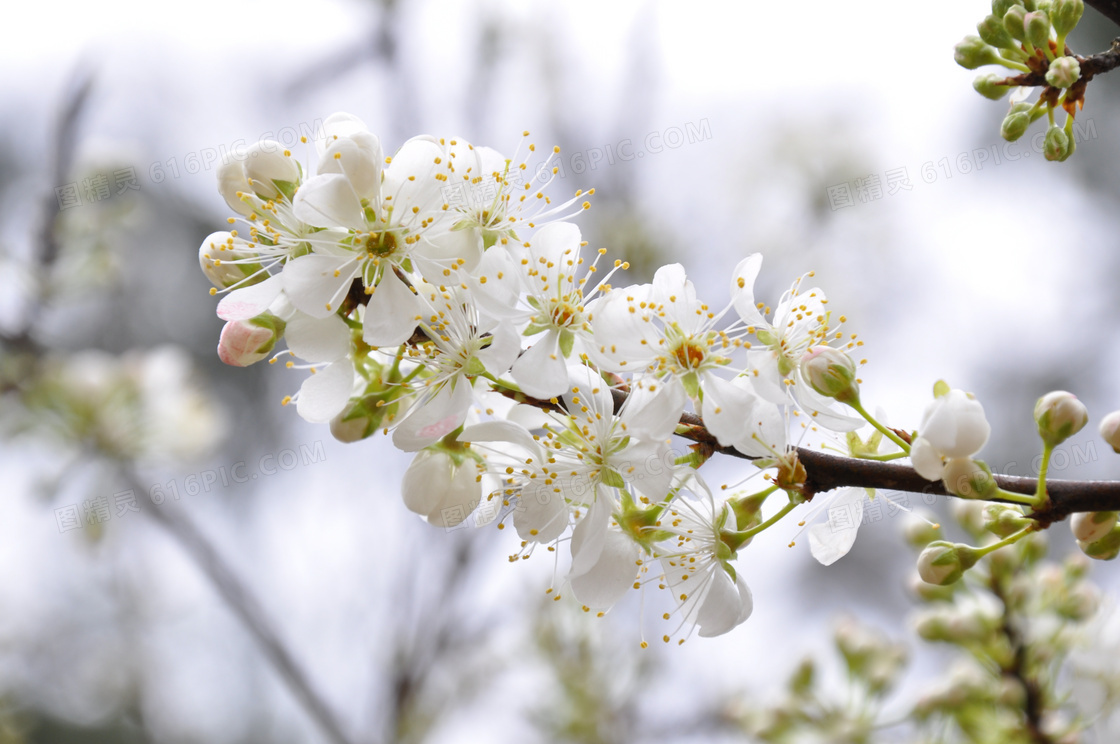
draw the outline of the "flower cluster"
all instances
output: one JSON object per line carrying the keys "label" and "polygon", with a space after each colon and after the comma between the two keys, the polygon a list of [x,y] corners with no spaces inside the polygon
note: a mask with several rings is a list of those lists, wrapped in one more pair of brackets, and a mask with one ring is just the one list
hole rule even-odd
{"label": "flower cluster", "polygon": [[[1074,152],[1075,145],[1072,127],[1075,113],[1083,105],[1087,76],[1082,76],[1081,63],[1085,60],[1074,55],[1066,45],[1066,38],[1079,21],[1084,10],[1084,0],[992,0],[992,13],[977,25],[978,36],[969,35],[955,47],[955,61],[969,71],[992,63],[1019,73],[1011,76],[989,73],[975,78],[974,87],[981,95],[993,100],[999,100],[1013,88],[1021,88],[1012,98],[1013,103],[1001,127],[1001,135],[1010,142],[1019,139],[1034,121],[1046,114],[1049,124],[1044,143],[1044,155],[1050,161],[1064,161]],[[1042,86],[1042,92],[1034,105],[1025,101],[1030,88]],[[1064,126],[1055,125],[1054,111],[1059,105],[1067,112]]]}
{"label": "flower cluster", "polygon": [[[566,541],[572,557],[565,584],[585,608],[606,611],[631,588],[654,582],[670,591],[679,608],[681,633],[721,634],[746,619],[752,608],[750,591],[732,561],[764,523],[760,511],[767,495],[784,489],[790,502],[781,513],[801,503],[796,459],[786,437],[791,415],[836,431],[853,431],[864,422],[837,409],[837,400],[859,407],[855,363],[844,354],[861,343],[844,335],[824,293],[801,276],[772,310],[753,296],[761,255],[744,258],[731,275],[728,300],[721,309],[700,299],[681,265],[662,266],[649,284],[611,285],[627,264],[600,265],[606,250],[590,252],[572,218],[587,207],[593,190],[556,201],[544,191],[555,174],[553,149],[536,162],[532,143],[513,159],[458,138],[415,137],[386,157],[379,140],[353,115],[329,116],[309,166],[273,141],[258,142],[219,169],[219,191],[235,214],[228,230],[209,235],[199,249],[200,266],[222,298],[216,311],[226,321],[217,350],[224,361],[241,367],[265,359],[310,373],[286,400],[308,421],[329,423],[336,438],[354,442],[382,430],[403,451],[418,453],[405,478],[405,504],[435,525],[451,528],[465,521],[511,523],[522,539],[521,556]],[[712,450],[673,451],[671,444],[687,415],[699,420],[720,447],[733,448],[778,471],[761,494],[717,497],[696,471]],[[852,543],[817,535],[813,550],[836,560]]]}

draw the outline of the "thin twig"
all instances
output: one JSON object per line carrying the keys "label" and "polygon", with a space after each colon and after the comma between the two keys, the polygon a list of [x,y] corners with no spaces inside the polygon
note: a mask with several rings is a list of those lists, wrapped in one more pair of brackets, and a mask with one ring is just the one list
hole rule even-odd
{"label": "thin twig", "polygon": [[193,521],[181,509],[167,506],[144,510],[179,543],[212,583],[224,601],[258,643],[266,658],[316,722],[335,744],[356,744],[357,740],[346,733],[335,712],[320,695],[272,625],[268,615],[246,584],[223,559],[219,552]]}

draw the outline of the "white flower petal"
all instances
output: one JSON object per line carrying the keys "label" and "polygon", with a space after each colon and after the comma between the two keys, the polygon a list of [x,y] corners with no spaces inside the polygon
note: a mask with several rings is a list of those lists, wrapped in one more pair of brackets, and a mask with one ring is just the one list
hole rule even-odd
{"label": "white flower petal", "polygon": [[520,492],[513,516],[514,525],[521,539],[531,542],[547,543],[556,540],[566,529],[569,523],[569,508],[561,489],[554,484],[550,485],[543,482],[544,478],[538,478],[530,481]]}
{"label": "white flower petal", "polygon": [[538,337],[531,347],[519,357],[512,367],[511,372],[513,379],[525,393],[534,397],[544,399],[561,396],[569,390],[569,384],[567,367],[560,352],[558,331],[550,330]]}
{"label": "white flower petal", "polygon": [[708,429],[717,439],[722,446],[733,446],[735,442],[742,438],[745,426],[750,419],[755,397],[750,390],[736,385],[713,374],[705,373],[701,378],[703,395],[702,408],[702,419]]}
{"label": "white flower petal", "polygon": [[342,174],[348,179],[356,196],[376,204],[379,200],[383,158],[380,143],[376,136],[366,131],[359,131],[347,137],[342,137],[329,144],[319,162],[318,170],[320,175],[330,173]]}
{"label": "white flower petal", "polygon": [[581,521],[574,528],[571,541],[572,563],[568,578],[582,575],[591,569],[598,560],[605,543],[609,521],[613,505],[613,499],[604,489],[598,489],[595,499]]}
{"label": "white flower petal", "polygon": [[413,407],[405,418],[396,428],[393,435],[393,443],[399,449],[406,451],[417,451],[436,442],[463,424],[469,407],[473,398],[471,385],[465,379],[457,378],[453,382],[445,383],[435,395]]}
{"label": "white flower petal", "polygon": [[288,261],[281,275],[285,292],[292,304],[300,311],[315,318],[323,318],[334,314],[338,309],[358,271],[357,256],[333,256],[310,254]]}
{"label": "white flower petal", "polygon": [[606,610],[613,606],[634,584],[638,571],[637,562],[640,554],[638,545],[620,531],[608,530],[598,561],[585,573],[570,580],[573,593],[578,601],[589,608],[597,610]]}
{"label": "white flower petal", "polygon": [[508,372],[520,353],[520,338],[509,324],[500,324],[491,331],[491,342],[487,347],[479,351],[475,355],[483,364],[487,371],[495,377],[500,377]]}
{"label": "white flower petal", "polygon": [[714,569],[697,614],[698,635],[702,637],[712,637],[724,634],[746,620],[753,610],[753,599],[749,588],[739,575],[734,581],[725,569],[717,565]]}
{"label": "white flower petal", "polygon": [[832,499],[827,508],[828,521],[813,526],[808,530],[811,554],[823,565],[827,566],[832,564],[848,553],[855,542],[862,519],[864,507],[864,491],[860,489],[846,489]]}
{"label": "white flower petal", "polygon": [[303,360],[310,362],[332,362],[348,355],[351,349],[350,329],[342,319],[335,314],[324,318],[315,318],[301,313],[289,322],[285,330],[285,337],[290,351]]}
{"label": "white flower petal", "polygon": [[911,444],[910,458],[915,471],[924,478],[931,481],[940,480],[944,468],[944,464],[938,452],[928,440],[923,437],[919,436]]}
{"label": "white flower petal", "polygon": [[493,420],[474,424],[466,428],[459,436],[457,441],[470,442],[506,442],[519,446],[539,460],[540,456],[540,448],[529,432],[523,427],[508,420]]}
{"label": "white flower petal", "polygon": [[397,346],[403,343],[412,335],[417,325],[417,317],[421,314],[423,307],[421,302],[409,287],[392,270],[386,270],[371,295],[363,319],[363,339],[372,346]]}
{"label": "white flower petal", "polygon": [[227,294],[219,303],[217,307],[217,316],[224,320],[246,320],[261,314],[265,312],[280,293],[283,287],[281,275],[275,275],[262,282],[235,290]]}
{"label": "white flower petal", "polygon": [[742,260],[736,267],[732,274],[730,286],[730,293],[735,310],[743,321],[749,326],[768,329],[769,325],[759,311],[756,305],[754,297],[754,284],[760,269],[762,261],[762,254],[756,253]]}
{"label": "white flower petal", "polygon": [[[632,390],[620,418],[627,425],[627,431],[633,436],[654,440],[661,440],[670,437],[678,424],[688,398],[682,384],[677,378],[671,378],[659,384],[641,383]],[[651,391],[650,387],[657,388]]]}
{"label": "white flower petal", "polygon": [[363,231],[368,229],[361,204],[352,184],[345,175],[333,173],[314,176],[300,186],[293,200],[293,212],[296,218],[309,225],[320,227],[344,227],[352,230]]}
{"label": "white flower petal", "polygon": [[341,359],[307,378],[301,386],[297,402],[297,411],[302,418],[312,423],[327,423],[344,408],[353,391],[355,379],[355,372],[352,362],[348,359]]}

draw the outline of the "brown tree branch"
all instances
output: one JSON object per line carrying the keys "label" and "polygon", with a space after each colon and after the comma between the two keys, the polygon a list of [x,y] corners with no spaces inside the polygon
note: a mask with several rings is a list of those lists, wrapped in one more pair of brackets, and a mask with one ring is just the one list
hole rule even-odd
{"label": "brown tree branch", "polygon": [[1086,0],[1086,4],[1094,8],[1100,13],[1118,25],[1120,25],[1120,0]]}
{"label": "brown tree branch", "polygon": [[[797,453],[807,475],[802,491],[809,500],[817,493],[844,487],[857,487],[948,496],[963,498],[946,490],[942,481],[927,481],[911,467],[899,464],[829,454],[818,450],[798,448]],[[1076,512],[1120,511],[1120,481],[1060,480],[1048,478],[1046,482],[1049,504],[1029,515],[1046,527]],[[702,446],[709,455],[717,453],[750,461],[760,459],[719,443],[697,415],[685,412],[681,417],[677,435]],[[1001,489],[1018,494],[1033,495],[1037,488],[1037,478],[994,474],[994,480]],[[499,390],[513,400],[547,410],[565,412],[560,403],[539,399],[512,391]],[[628,397],[625,390],[612,389],[616,415]],[[998,498],[992,500],[1015,503]]]}

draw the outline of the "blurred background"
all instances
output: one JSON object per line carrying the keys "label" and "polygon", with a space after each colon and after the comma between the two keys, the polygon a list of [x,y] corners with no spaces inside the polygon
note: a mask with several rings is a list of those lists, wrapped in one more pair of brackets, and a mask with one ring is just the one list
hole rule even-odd
{"label": "blurred background", "polygon": [[[0,53],[0,504],[0,742],[583,742],[744,740],[729,721],[736,706],[761,703],[804,655],[827,650],[836,618],[851,614],[893,641],[906,638],[913,557],[888,509],[869,517],[851,554],[823,569],[787,523],[757,539],[738,562],[756,598],[753,617],[727,636],[641,651],[640,639],[661,637],[638,593],[600,620],[544,593],[559,571],[545,555],[510,563],[516,539],[491,528],[438,531],[402,508],[398,483],[410,459],[381,437],[346,446],[278,404],[303,375],[264,365],[239,370],[220,363],[214,351],[221,326],[196,256],[203,238],[224,226],[229,211],[216,191],[216,165],[234,148],[267,136],[291,145],[337,110],[359,115],[390,151],[413,134],[457,135],[511,154],[526,128],[539,146],[562,146],[555,196],[595,187],[594,207],[579,218],[585,241],[631,263],[630,282],[647,281],[662,263],[681,262],[709,304],[723,306],[729,269],[749,252],[766,255],[756,294],[774,304],[796,276],[809,271],[865,343],[864,400],[884,409],[892,425],[915,428],[938,377],[979,395],[995,432],[982,456],[999,472],[1034,475],[1033,401],[1048,390],[1071,389],[1088,404],[1093,420],[1052,465],[1051,477],[1119,477],[1120,467],[1095,434],[1097,420],[1120,405],[1120,348],[1113,335],[1120,253],[1120,75],[1094,80],[1078,122],[1078,152],[1063,166],[1043,161],[1039,140],[1005,144],[998,136],[1006,105],[980,98],[952,48],[990,9],[981,0],[933,5],[920,25],[896,3],[690,3],[347,0],[304,5],[234,1],[197,3],[181,16],[144,2],[14,6]],[[1069,43],[1082,55],[1106,49],[1117,29],[1090,10]],[[899,694],[917,689],[939,658],[917,651]],[[745,474],[739,462],[707,465],[710,483],[736,482]],[[1120,574],[1106,564],[1093,575],[1109,592],[1120,585]],[[1054,545],[1073,545],[1061,524]]]}

